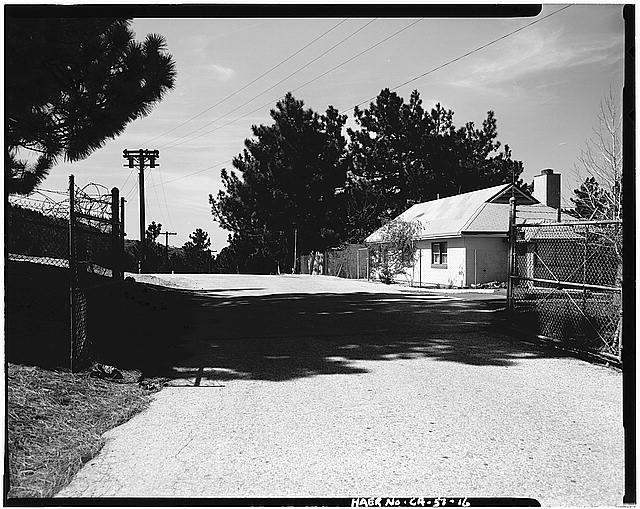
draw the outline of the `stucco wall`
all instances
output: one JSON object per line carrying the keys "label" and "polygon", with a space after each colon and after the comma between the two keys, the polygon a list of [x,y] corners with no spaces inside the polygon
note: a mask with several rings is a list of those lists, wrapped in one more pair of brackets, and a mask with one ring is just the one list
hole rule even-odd
{"label": "stucco wall", "polygon": [[[416,260],[413,271],[414,277],[414,284],[435,284],[449,286],[465,286],[465,266],[466,260],[464,238],[447,238],[419,241],[416,244],[417,249]],[[447,267],[431,267],[431,243],[436,242],[447,242]]]}
{"label": "stucco wall", "polygon": [[[471,236],[424,240],[417,242],[416,260],[412,269],[407,270],[406,279],[407,283],[412,277],[414,285],[439,285],[461,287],[495,281],[506,281],[507,277],[508,246],[506,237]],[[447,242],[448,259],[446,267],[431,267],[431,243],[436,242]]]}
{"label": "stucco wall", "polygon": [[498,237],[466,236],[463,237],[466,249],[466,285],[478,284],[496,281],[503,282],[507,282],[508,262],[508,242],[506,237]]}

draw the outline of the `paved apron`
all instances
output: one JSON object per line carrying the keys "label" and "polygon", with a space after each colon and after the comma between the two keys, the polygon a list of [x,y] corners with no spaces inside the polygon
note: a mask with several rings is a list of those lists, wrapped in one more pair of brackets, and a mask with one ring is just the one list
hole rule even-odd
{"label": "paved apron", "polygon": [[[169,387],[156,394],[149,409],[105,434],[106,445],[57,496],[80,497],[491,496],[534,497],[544,505],[620,505],[623,491],[623,444],[620,372],[514,342],[486,327],[499,304],[493,295],[450,292],[419,292],[369,283],[311,276],[161,276],[166,285],[201,291],[217,299],[214,307],[201,303],[201,315],[188,337],[199,345]],[[304,304],[314,298],[323,299],[311,309]],[[238,299],[230,310],[223,298]],[[210,319],[215,315],[216,325],[212,334]]]}

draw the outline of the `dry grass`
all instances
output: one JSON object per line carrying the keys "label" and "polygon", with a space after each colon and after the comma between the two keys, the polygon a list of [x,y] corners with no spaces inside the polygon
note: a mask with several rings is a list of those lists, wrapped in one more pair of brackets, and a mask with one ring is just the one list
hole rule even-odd
{"label": "dry grass", "polygon": [[[133,415],[147,407],[151,394],[135,383],[116,383],[91,377],[87,374],[72,374],[68,372],[46,370],[41,368],[9,364],[7,373],[8,403],[7,409],[8,435],[9,477],[10,487],[7,498],[42,497],[51,497],[67,484],[84,463],[96,455],[103,445],[102,433],[130,419]],[[126,381],[133,382],[137,380],[136,374],[128,371]]]}

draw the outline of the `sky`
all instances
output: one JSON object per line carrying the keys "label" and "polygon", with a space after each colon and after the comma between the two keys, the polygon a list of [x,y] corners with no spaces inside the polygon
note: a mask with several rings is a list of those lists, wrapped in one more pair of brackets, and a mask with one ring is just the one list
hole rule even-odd
{"label": "sky", "polygon": [[[230,160],[243,150],[245,139],[251,137],[251,126],[270,123],[269,111],[288,90],[314,110],[323,113],[330,104],[353,118],[353,106],[375,97],[385,87],[394,87],[560,9],[567,4],[547,4],[537,18],[475,19],[357,18],[134,19],[132,27],[139,41],[150,33],[163,34],[177,67],[176,85],[147,117],[132,122],[123,133],[83,161],[56,165],[42,188],[63,190],[71,173],[80,186],[93,182],[120,189],[127,201],[125,230],[129,239],[139,239],[137,174],[124,166],[123,149],[159,149],[159,167],[146,172],[146,218],[177,234],[169,239],[171,245],[181,246],[197,227],[207,231],[212,239],[212,249],[219,251],[227,244],[227,233],[214,222],[208,197],[221,189],[220,169],[232,168]],[[439,102],[453,111],[456,127],[470,121],[480,124],[490,109],[496,113],[499,141],[510,146],[514,158],[524,162],[523,180],[530,182],[541,169],[552,168],[563,175],[563,202],[567,204],[572,190],[578,186],[573,167],[596,122],[600,102],[610,89],[621,104],[624,41],[622,5],[575,5],[395,90],[406,99],[417,88],[427,108]],[[290,56],[288,60],[260,78],[260,76]],[[343,65],[321,77],[326,72],[346,61]]]}

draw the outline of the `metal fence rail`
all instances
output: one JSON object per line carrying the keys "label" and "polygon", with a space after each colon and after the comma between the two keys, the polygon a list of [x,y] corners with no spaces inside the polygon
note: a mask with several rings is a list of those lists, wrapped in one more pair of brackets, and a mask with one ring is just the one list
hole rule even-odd
{"label": "metal fence rail", "polygon": [[509,308],[520,315],[519,320],[540,335],[548,337],[574,348],[621,359],[622,291],[622,224],[618,221],[589,221],[585,222],[533,224],[520,224],[515,226],[512,241],[513,268],[510,277],[511,288]]}

